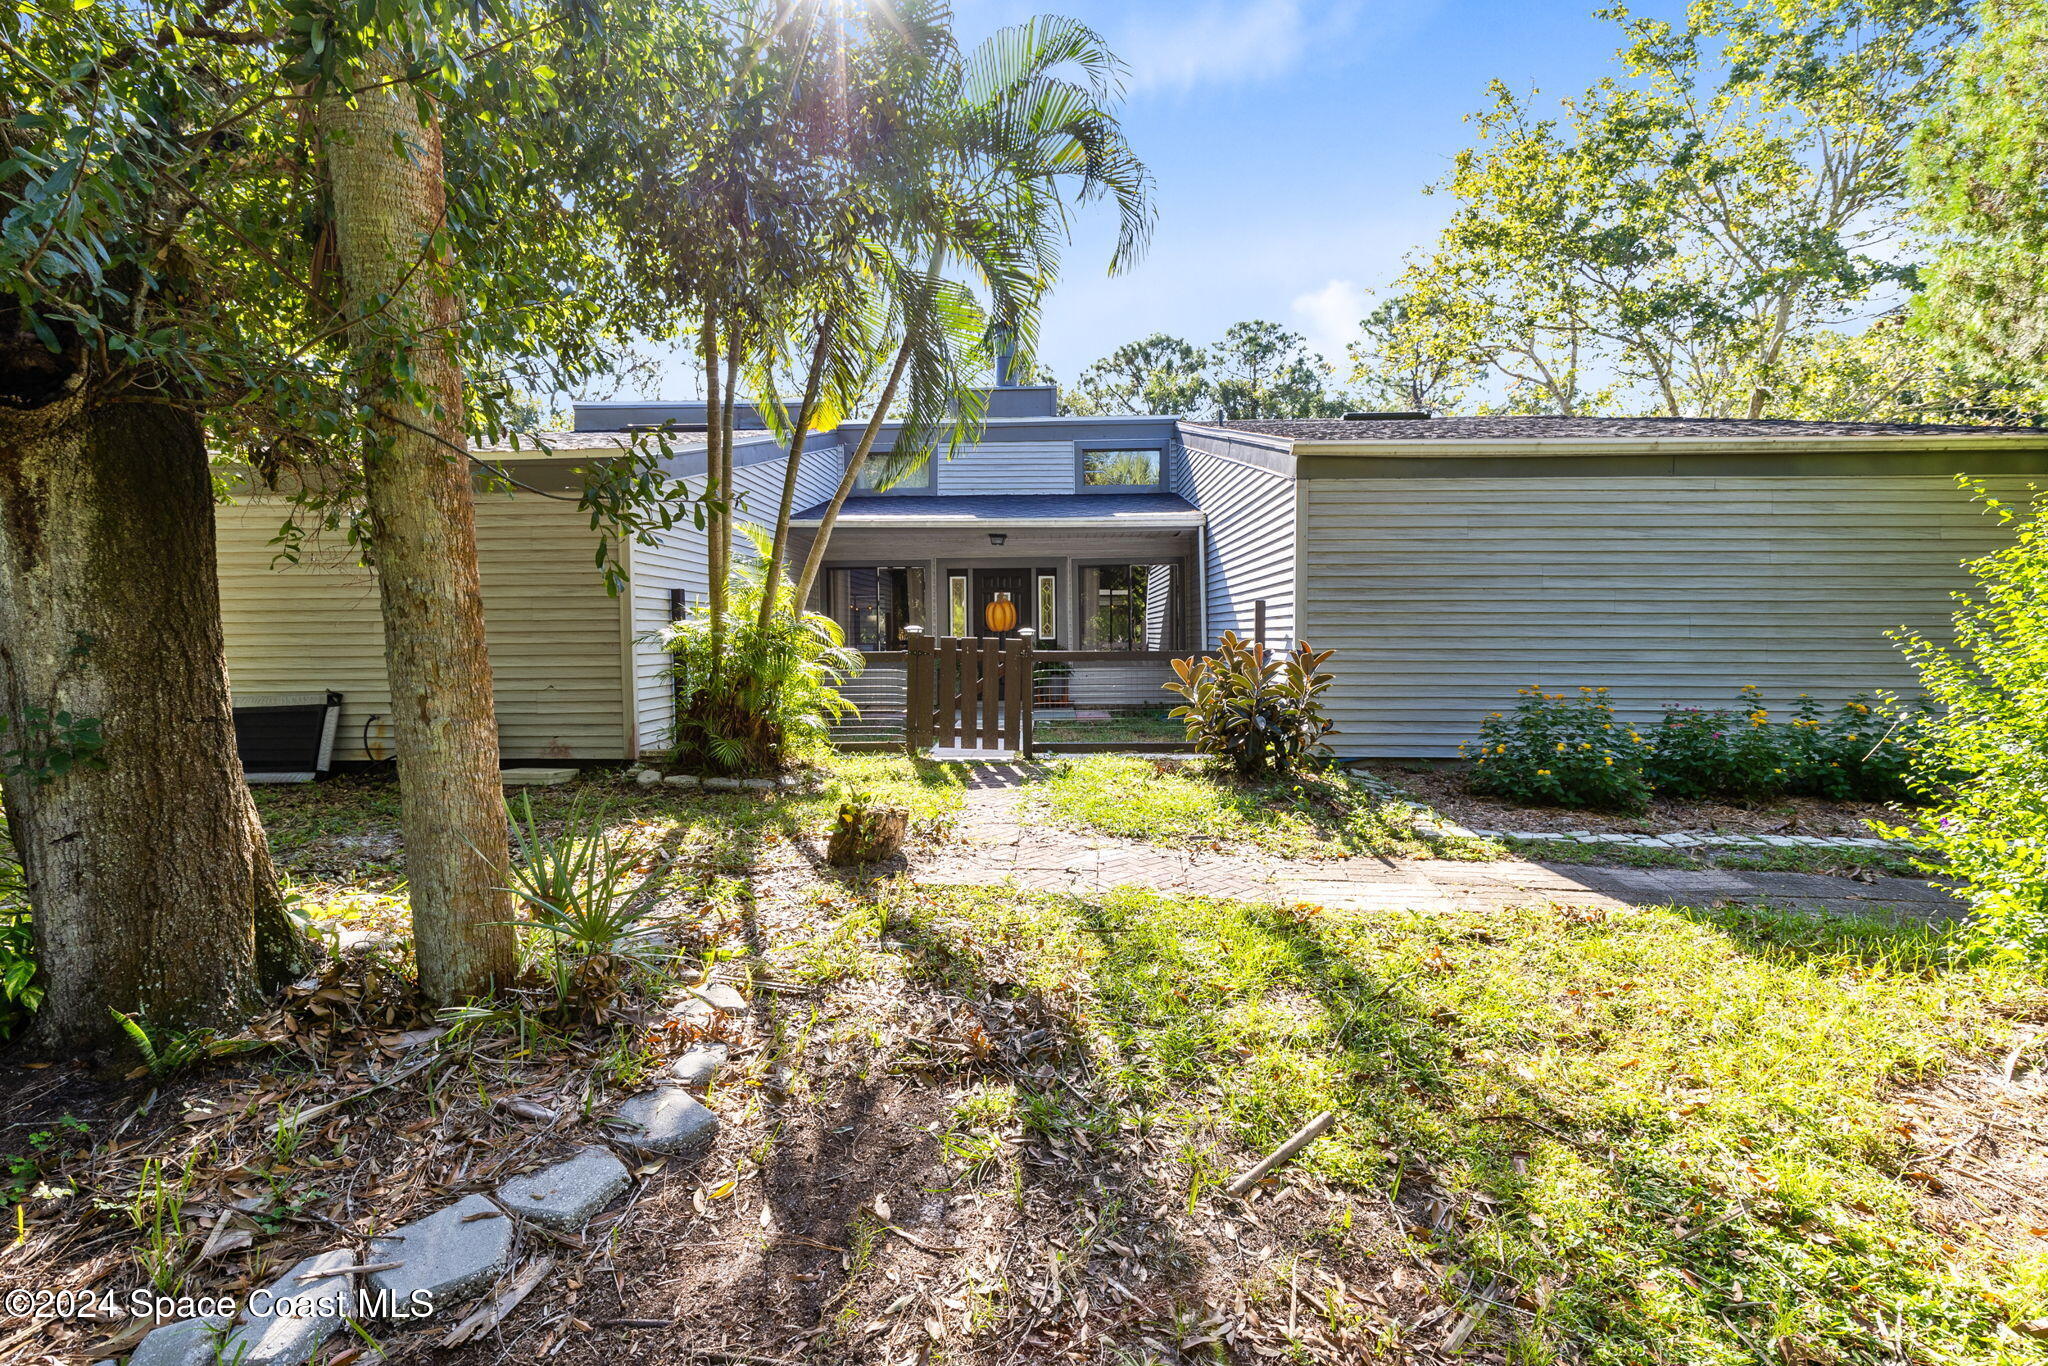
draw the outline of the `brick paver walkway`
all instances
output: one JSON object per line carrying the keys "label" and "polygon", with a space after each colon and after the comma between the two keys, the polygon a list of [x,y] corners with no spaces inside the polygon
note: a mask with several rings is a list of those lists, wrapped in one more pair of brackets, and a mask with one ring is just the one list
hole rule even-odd
{"label": "brick paver walkway", "polygon": [[937,884],[989,885],[1007,882],[1021,887],[1084,894],[1132,884],[1164,891],[1316,903],[1337,908],[1435,909],[1542,902],[1610,908],[1648,904],[1708,905],[1750,901],[1820,911],[1889,915],[1932,921],[1958,917],[1962,907],[1947,890],[1908,878],[1880,877],[1871,882],[1816,874],[1617,868],[1512,859],[1484,862],[1347,857],[1315,861],[1169,847],[1060,827],[1026,817],[1033,771],[1026,765],[988,764],[977,769],[959,825],[959,841],[914,862],[917,880]]}

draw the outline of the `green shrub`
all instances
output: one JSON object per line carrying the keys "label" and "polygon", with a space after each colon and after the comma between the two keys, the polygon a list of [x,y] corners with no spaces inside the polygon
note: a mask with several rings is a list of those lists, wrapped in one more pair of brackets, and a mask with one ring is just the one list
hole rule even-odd
{"label": "green shrub", "polygon": [[1291,777],[1308,758],[1327,747],[1325,737],[1335,727],[1322,712],[1321,697],[1334,682],[1334,676],[1321,670],[1334,651],[1317,652],[1304,642],[1293,651],[1270,656],[1263,644],[1251,644],[1226,631],[1214,656],[1172,661],[1178,679],[1163,686],[1186,701],[1168,714],[1182,722],[1197,751],[1223,760],[1240,780],[1255,780]]}
{"label": "green shrub", "polygon": [[1623,810],[1641,810],[1649,796],[1642,769],[1643,738],[1640,732],[1616,720],[1604,688],[1581,688],[1577,696],[1546,693],[1534,686],[1516,690],[1520,700],[1509,713],[1491,713],[1482,724],[1478,740],[1460,748],[1473,762],[1471,785],[1477,791],[1522,803]]}
{"label": "green shrub", "polygon": [[[780,773],[801,756],[828,743],[831,723],[856,711],[836,687],[862,670],[864,657],[846,645],[839,625],[826,615],[791,611],[786,580],[775,588],[783,600],[765,627],[758,623],[759,604],[766,589],[759,563],[742,566],[736,574],[719,646],[715,651],[708,604],[696,604],[685,619],[669,627],[664,640],[679,693],[672,748],[675,765],[689,772],[715,775]],[[748,528],[763,562],[769,548],[756,529]]]}
{"label": "green shrub", "polygon": [[611,840],[602,813],[588,812],[579,797],[555,833],[544,832],[535,818],[530,801],[523,793],[517,809],[508,807],[515,848],[509,888],[524,905],[530,917],[520,925],[535,936],[529,944],[553,991],[555,1009],[579,1016],[602,1019],[631,982],[673,956],[657,932],[668,868],[664,860],[647,867],[644,855]]}
{"label": "green shrub", "polygon": [[1792,792],[1831,800],[1914,801],[1919,793],[1913,777],[1915,751],[1932,715],[1924,705],[1907,711],[1860,694],[1827,717],[1813,698],[1803,695],[1786,730],[1785,750]]}
{"label": "green shrub", "polygon": [[1740,689],[1741,707],[1735,711],[1668,708],[1653,732],[1644,764],[1645,777],[1656,794],[1683,800],[1714,798],[1744,801],[1767,799],[1790,790],[1793,777],[1784,728],[1773,725],[1759,689],[1752,685]]}
{"label": "green shrub", "polygon": [[1477,791],[1516,801],[1559,806],[1639,810],[1651,795],[1679,800],[1763,801],[1794,793],[1836,800],[1902,801],[1914,795],[1914,741],[1928,723],[1925,709],[1905,713],[1858,696],[1828,716],[1816,700],[1803,694],[1788,722],[1775,721],[1758,687],[1741,688],[1739,709],[1667,708],[1656,725],[1640,728],[1616,720],[1605,688],[1581,688],[1577,697],[1524,687],[1513,713],[1495,713],[1483,721],[1479,738],[1461,750],[1474,762],[1470,784]]}
{"label": "green shrub", "polygon": [[1975,485],[1975,494],[2013,535],[2012,544],[1967,564],[1976,584],[1954,614],[1954,644],[1943,647],[1912,631],[1895,633],[1934,707],[1908,742],[1915,767],[1910,779],[1933,803],[1916,832],[1966,885],[1979,932],[1988,944],[2038,958],[2048,958],[2048,529],[2040,500],[2014,508]]}
{"label": "green shrub", "polygon": [[0,811],[0,1044],[14,1038],[26,1025],[42,999],[43,990],[36,978],[32,928],[23,871],[9,836],[4,809]]}

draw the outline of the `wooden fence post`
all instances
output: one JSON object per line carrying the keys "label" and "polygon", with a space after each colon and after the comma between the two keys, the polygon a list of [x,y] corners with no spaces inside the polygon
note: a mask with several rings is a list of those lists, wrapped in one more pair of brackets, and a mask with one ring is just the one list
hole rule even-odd
{"label": "wooden fence post", "polygon": [[1036,632],[1027,628],[1018,631],[1016,639],[1009,643],[1005,665],[1009,693],[1006,722],[1012,750],[1025,759],[1033,755],[1035,679],[1034,645]]}
{"label": "wooden fence post", "polygon": [[1265,600],[1259,599],[1254,604],[1253,644],[1262,650],[1266,642],[1267,624],[1267,605]]}
{"label": "wooden fence post", "polygon": [[932,640],[921,627],[912,626],[905,629],[907,653],[906,670],[905,746],[908,754],[915,757],[928,752],[933,743],[935,658]]}

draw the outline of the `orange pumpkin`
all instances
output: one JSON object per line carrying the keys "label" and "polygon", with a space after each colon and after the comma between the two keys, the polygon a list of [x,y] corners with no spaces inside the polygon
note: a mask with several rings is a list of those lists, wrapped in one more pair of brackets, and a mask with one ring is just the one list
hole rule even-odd
{"label": "orange pumpkin", "polygon": [[996,598],[987,604],[984,612],[985,624],[991,632],[999,635],[1011,631],[1017,626],[1018,612],[1015,602],[1005,596]]}

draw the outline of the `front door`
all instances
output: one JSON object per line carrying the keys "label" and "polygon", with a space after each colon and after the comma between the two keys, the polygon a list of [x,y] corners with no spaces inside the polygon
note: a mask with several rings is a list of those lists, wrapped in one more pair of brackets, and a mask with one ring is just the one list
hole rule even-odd
{"label": "front door", "polygon": [[[972,615],[968,627],[968,635],[1011,638],[1018,628],[1033,625],[1032,571],[1028,569],[977,569],[973,571]],[[1007,603],[1007,610],[991,611],[997,602]],[[997,619],[1007,622],[1000,630],[997,626]]]}

